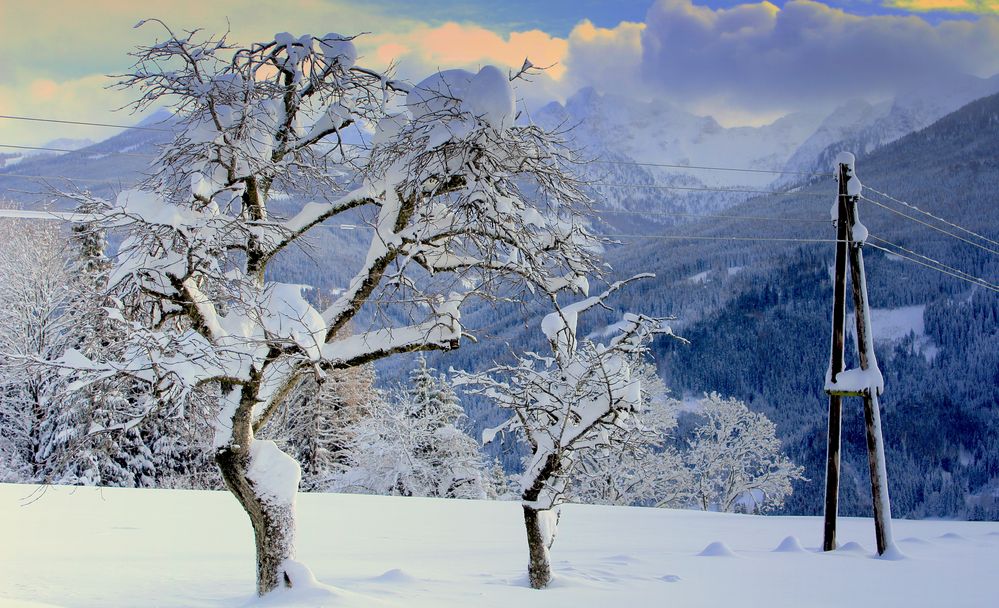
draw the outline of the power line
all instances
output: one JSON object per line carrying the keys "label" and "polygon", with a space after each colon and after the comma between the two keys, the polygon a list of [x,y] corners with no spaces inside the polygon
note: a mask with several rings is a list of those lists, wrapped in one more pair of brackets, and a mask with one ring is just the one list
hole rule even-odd
{"label": "power line", "polygon": [[995,255],[999,255],[999,251],[991,249],[973,241],[969,240],[954,233],[914,217],[862,195],[861,194],[860,198],[877,206],[936,231],[949,236],[958,240],[986,251]]}
{"label": "power line", "polygon": [[[595,182],[589,185],[612,187],[625,187],[648,188],[691,191],[725,192],[742,193],[751,193],[768,195],[807,196],[829,196],[822,193],[774,191],[743,189],[675,186],[639,184],[610,184]],[[8,177],[15,178],[46,179],[64,179],[72,181],[103,183],[112,181],[93,178],[72,178],[64,176],[12,174],[0,173],[0,178]]]}
{"label": "power line", "polygon": [[[33,146],[27,146],[7,144],[0,144],[0,147],[5,148],[44,151],[48,151],[64,153],[79,152],[83,153],[81,149],[70,149],[49,147]],[[112,155],[140,157],[143,158],[156,158],[158,155],[150,154],[142,154],[116,151],[104,152],[95,152],[92,154],[103,154],[107,156]]]}
{"label": "power line", "polygon": [[870,235],[870,237],[885,244],[889,245],[907,253],[916,256],[941,267],[964,276],[969,279],[982,282],[989,285],[992,285],[986,280],[943,263],[935,259],[919,253],[875,235]]}
{"label": "power line", "polygon": [[688,235],[642,234],[592,234],[592,236],[604,238],[632,238],[655,239],[688,240],[731,241],[787,242],[810,243],[839,243],[838,239],[815,238],[767,237],[733,236],[710,236]]}
{"label": "power line", "polygon": [[640,211],[601,209],[594,212],[599,215],[610,214],[641,215],[647,215],[671,217],[684,217],[698,219],[726,219],[756,221],[777,221],[781,222],[794,221],[829,224],[830,220],[825,219],[805,218],[789,218],[757,216],[724,215],[680,213],[649,211]]}
{"label": "power line", "polygon": [[0,119],[4,119],[29,121],[79,125],[138,130],[165,132],[173,132],[173,130],[168,128],[162,128],[134,125],[123,125],[104,123],[81,121],[53,119],[48,118],[4,115],[0,115]]}
{"label": "power line", "polygon": [[42,175],[10,174],[0,173],[0,178],[14,178],[37,179],[65,180],[67,181],[74,182],[105,183],[110,184],[115,183],[115,179],[111,178],[107,179],[91,178],[83,178],[62,176]]}
{"label": "power line", "polygon": [[777,174],[788,174],[812,176],[827,177],[832,177],[834,173],[822,173],[795,171],[743,168],[699,165],[685,165],[650,162],[628,161],[602,160],[591,160],[590,162],[598,164],[607,164],[649,166],[656,167],[682,169],[717,170],[724,171],[756,173]]}
{"label": "power line", "polygon": [[[665,168],[726,171],[752,173],[802,175],[820,177],[832,176],[832,173],[822,173],[802,171],[796,171],[703,165],[687,165],[637,161],[603,160],[589,160],[590,163],[661,167]],[[125,125],[95,122],[8,115],[0,115],[0,119],[5,119],[79,125],[162,132],[174,132],[174,129],[134,125]],[[360,144],[343,143],[339,145],[357,147],[366,147]]]}
{"label": "power line", "polygon": [[90,214],[84,214],[72,212],[48,211],[35,211],[15,209],[0,209],[0,217],[19,219],[31,219],[56,220],[76,222],[80,222],[92,220],[94,216]]}
{"label": "power line", "polygon": [[770,195],[801,196],[813,196],[830,197],[833,195],[828,194],[808,192],[775,191],[735,188],[721,188],[677,186],[650,184],[625,184],[596,182],[592,182],[588,185],[595,186],[629,188],[645,188],[675,190],[721,192],[748,193]]}
{"label": "power line", "polygon": [[906,255],[872,243],[868,242],[867,245],[884,252],[908,260],[936,271],[953,277],[958,279],[990,290],[995,292],[999,292],[999,287],[993,285],[977,277],[973,280],[966,278],[960,274],[954,273]]}
{"label": "power line", "polygon": [[972,231],[959,225],[937,216],[918,207],[870,187],[865,184],[864,188],[915,211],[923,214],[945,224],[995,245],[999,246],[999,242]]}

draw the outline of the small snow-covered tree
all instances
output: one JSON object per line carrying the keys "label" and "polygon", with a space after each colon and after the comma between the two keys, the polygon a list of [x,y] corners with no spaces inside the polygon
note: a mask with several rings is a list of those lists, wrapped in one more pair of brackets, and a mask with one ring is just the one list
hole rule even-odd
{"label": "small snow-covered tree", "polygon": [[667,396],[667,390],[654,365],[643,361],[631,371],[641,381],[643,406],[622,423],[617,440],[602,448],[580,452],[569,486],[571,501],[598,504],[684,507],[689,502],[691,477],[684,463],[681,452],[666,442],[676,426],[678,402]]}
{"label": "small snow-covered tree", "polygon": [[300,463],[302,470],[301,488],[305,491],[321,491],[328,488],[335,473],[339,472],[348,462],[347,452],[351,443],[354,425],[380,407],[382,396],[375,386],[375,371],[370,363],[353,368],[333,370],[320,383],[312,376],[305,376],[281,409],[261,431],[261,435],[275,440]]}
{"label": "small snow-covered tree", "polygon": [[556,305],[556,311],[544,317],[540,326],[551,346],[551,357],[530,353],[513,366],[497,366],[483,373],[462,377],[461,382],[472,386],[471,390],[492,399],[501,407],[512,410],[514,415],[506,424],[483,435],[488,441],[501,429],[518,429],[531,449],[521,480],[521,497],[529,551],[529,576],[531,587],[540,589],[547,586],[551,578],[549,550],[555,538],[560,506],[566,499],[568,482],[573,476],[583,454],[606,449],[624,437],[629,418],[643,407],[641,380],[633,371],[647,352],[648,344],[657,333],[670,332],[656,319],[628,313],[614,326],[616,334],[605,344],[576,340],[577,316],[589,309],[599,305],[626,282],[618,282],[603,293],[563,307]]}
{"label": "small snow-covered tree", "polygon": [[344,470],[335,480],[331,489],[335,491],[412,496],[451,498],[486,498],[490,491],[491,476],[477,442],[459,427],[465,416],[459,400],[442,376],[436,375],[421,356],[410,377],[412,385],[392,392],[388,400],[373,408],[369,415],[350,428],[351,442],[346,452],[347,462]]}
{"label": "small snow-covered tree", "polygon": [[765,510],[781,506],[792,490],[791,482],[803,478],[803,468],[796,465],[782,452],[775,425],[764,414],[751,412],[743,401],[723,398],[716,393],[710,393],[700,400],[698,413],[705,420],[696,429],[685,458],[691,474],[693,499],[704,510],[734,511],[741,500],[749,510]]}
{"label": "small snow-covered tree", "polygon": [[[595,238],[586,232],[580,213],[587,200],[569,171],[572,156],[558,137],[533,125],[515,125],[515,94],[508,76],[491,65],[477,71],[446,70],[412,86],[358,65],[356,49],[350,36],[275,35],[274,39],[243,46],[195,32],[176,33],[164,26],[164,40],[137,49],[135,66],[119,83],[139,93],[138,110],[166,102],[176,109],[178,134],[163,150],[151,179],[107,202],[81,192],[75,197],[97,204],[98,225],[123,234],[109,280],[115,319],[127,330],[121,357],[67,353],[60,364],[92,379],[125,373],[150,385],[158,402],[180,402],[194,386],[217,385],[215,457],[226,485],[247,512],[255,532],[258,594],[311,579],[294,559],[295,500],[300,466],[272,442],[254,438],[269,418],[282,409],[303,377],[355,367],[395,353],[457,347],[463,334],[458,308],[470,297],[497,286],[512,295],[519,286],[550,295],[565,289],[586,291],[586,277],[596,271]],[[319,309],[305,297],[306,288],[275,280],[272,262],[326,221],[352,210],[364,210],[370,223],[368,250],[361,265],[332,303]],[[408,321],[388,314],[348,332],[363,307],[387,298],[410,303]],[[269,200],[276,190],[315,200],[285,217],[276,213]],[[373,133],[369,150],[344,144],[346,129],[356,126]]]}
{"label": "small snow-covered tree", "polygon": [[35,480],[41,476],[39,454],[48,438],[41,435],[39,425],[58,401],[62,383],[55,369],[27,366],[27,359],[34,358],[45,360],[54,358],[71,345],[72,322],[69,304],[74,294],[73,270],[64,250],[65,238],[57,225],[2,218],[0,225],[0,364],[0,458],[1,478],[7,481]]}

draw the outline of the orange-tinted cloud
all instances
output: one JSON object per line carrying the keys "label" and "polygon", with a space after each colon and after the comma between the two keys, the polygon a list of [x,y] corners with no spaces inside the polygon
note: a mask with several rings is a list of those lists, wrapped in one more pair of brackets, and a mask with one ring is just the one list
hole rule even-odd
{"label": "orange-tinted cloud", "polygon": [[950,12],[985,14],[999,14],[999,0],[886,0],[885,5],[891,7],[909,10],[915,12],[945,11]]}
{"label": "orange-tinted cloud", "polygon": [[438,27],[421,26],[401,34],[378,34],[362,38],[358,41],[363,53],[366,46],[371,48],[366,54],[380,62],[390,59],[396,59],[400,61],[404,70],[414,76],[441,68],[463,67],[472,68],[485,64],[495,64],[504,68],[516,69],[521,66],[525,58],[529,58],[535,65],[542,66],[555,65],[546,72],[551,78],[560,79],[566,70],[563,62],[568,46],[567,41],[538,30],[511,33],[504,36],[483,27],[453,23],[447,23]]}

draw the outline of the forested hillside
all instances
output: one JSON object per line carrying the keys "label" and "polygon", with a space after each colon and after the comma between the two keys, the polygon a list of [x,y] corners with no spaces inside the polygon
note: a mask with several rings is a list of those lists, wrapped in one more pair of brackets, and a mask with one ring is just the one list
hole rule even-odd
{"label": "forested hillside", "polygon": [[[883,400],[891,488],[896,515],[998,518],[999,458],[989,449],[999,438],[999,295],[873,247],[882,246],[922,262],[937,260],[994,283],[999,282],[999,246],[959,232],[875,192],[882,192],[999,241],[999,95],[978,100],[923,130],[858,157],[857,173],[868,188],[860,205],[861,219],[874,236],[865,252],[878,351],[887,385]],[[784,509],[789,513],[818,513],[824,476],[826,399],[821,386],[828,360],[833,249],[829,207],[837,190],[830,166],[828,177],[817,177],[790,193],[759,197],[719,212],[713,193],[708,211],[692,207],[692,194],[667,189],[638,191],[624,206],[628,214],[609,213],[597,190],[595,225],[616,236],[607,249],[611,278],[655,271],[657,279],[637,282],[609,302],[615,309],[676,318],[672,327],[691,342],[688,346],[664,339],[654,343],[659,370],[676,397],[689,398],[712,391],[744,400],[776,422],[787,454],[805,467],[809,481],[798,482]],[[31,206],[47,186],[12,175],[64,176],[81,179],[75,184],[107,197],[129,182],[126,176],[140,173],[165,135],[157,131],[132,131],[80,151],[53,158],[26,159],[0,173],[6,196]],[[440,369],[477,370],[526,350],[543,351],[543,338],[535,326],[547,304],[529,300],[517,304],[481,301],[466,312],[462,323],[481,340],[453,352],[428,356],[430,364]],[[272,272],[282,280],[317,285],[316,298],[337,292],[360,259],[368,219],[356,213],[305,243],[276,257]],[[868,514],[869,496],[860,404],[848,401],[845,411],[843,513]],[[632,183],[692,183],[686,175],[672,181],[665,169],[655,170],[626,164],[590,168],[606,179]],[[469,430],[474,434],[504,418],[493,406],[466,396]],[[391,387],[404,377],[413,360],[401,357],[379,363],[379,383]],[[520,467],[521,450],[505,441],[490,448],[510,472]],[[293,213],[303,202],[292,196],[275,201],[276,213]],[[616,312],[593,317],[583,331],[599,330]],[[392,305],[363,312],[357,323],[393,311]],[[888,210],[883,205],[955,234],[944,234]],[[676,210],[714,214],[694,222]],[[954,236],[980,243],[978,248]]]}
{"label": "forested hillside", "polygon": [[[788,513],[820,513],[824,474],[826,397],[821,384],[828,363],[832,244],[754,243],[719,247],[717,243],[690,245],[678,256],[670,242],[647,242],[617,249],[611,256],[616,269],[656,269],[667,279],[657,292],[638,296],[645,301],[677,301],[676,292],[701,291],[703,298],[681,298],[676,313],[690,346],[660,343],[660,369],[675,392],[684,395],[714,390],[744,399],[776,421],[789,456],[805,466],[810,482],[800,482],[785,508]],[[895,515],[994,518],[998,516],[999,462],[993,448],[999,440],[999,294],[869,247],[865,251],[871,302],[876,310],[874,332],[886,385],[883,403],[891,491]],[[999,236],[999,95],[972,103],[926,129],[858,159],[857,172],[863,182],[996,241]],[[999,255],[994,244],[983,242],[989,252],[862,200],[859,213],[880,246],[888,241],[995,283],[999,277]],[[858,515],[871,512],[860,400],[847,400],[844,412],[844,469],[841,512]],[[800,198],[758,199],[729,212],[750,215],[783,217],[827,215],[835,184],[823,181],[805,188]],[[714,223],[684,227],[689,235],[766,235],[773,238],[832,237],[832,226],[805,227],[794,222],[733,221],[724,227]],[[913,332],[879,326],[876,321],[906,307]],[[683,259],[688,268],[708,271],[696,281],[676,279],[676,265],[662,259]],[[872,193],[871,198],[924,221],[929,218]],[[825,191],[829,198],[803,196]],[[955,228],[929,221],[953,233]]]}

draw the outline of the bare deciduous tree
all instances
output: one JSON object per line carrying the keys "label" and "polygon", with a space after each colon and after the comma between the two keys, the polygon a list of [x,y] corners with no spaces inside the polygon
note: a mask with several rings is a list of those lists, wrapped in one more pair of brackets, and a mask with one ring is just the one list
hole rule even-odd
{"label": "bare deciduous tree", "polygon": [[483,373],[464,376],[459,382],[473,386],[470,390],[490,398],[500,406],[515,412],[509,422],[485,434],[484,439],[489,440],[500,430],[515,429],[520,431],[532,450],[521,478],[521,497],[529,549],[529,578],[531,586],[538,589],[546,587],[551,579],[549,550],[555,538],[560,506],[567,498],[567,484],[584,453],[607,448],[625,436],[629,417],[643,407],[641,380],[632,371],[647,352],[648,344],[657,333],[671,333],[659,320],[628,313],[614,327],[614,336],[608,343],[578,342],[576,335],[578,316],[590,308],[602,305],[606,298],[626,282],[618,282],[603,293],[563,307],[558,306],[542,320],[541,327],[551,346],[552,356],[530,353],[513,366],[497,366]]}
{"label": "bare deciduous tree", "polygon": [[[256,537],[258,594],[294,584],[304,568],[294,560],[294,502],[300,472],[297,463],[272,442],[255,439],[256,432],[284,403],[305,374],[321,378],[332,370],[354,367],[395,353],[457,347],[463,334],[458,308],[469,298],[499,287],[506,296],[524,288],[551,294],[567,289],[586,291],[586,277],[596,271],[594,237],[587,233],[578,214],[587,201],[568,171],[574,159],[558,137],[533,125],[515,126],[514,93],[508,77],[490,65],[475,73],[449,69],[413,87],[358,65],[351,36],[279,36],[243,47],[195,32],[176,33],[166,27],[163,41],[136,49],[134,68],[119,84],[140,93],[136,109],[169,101],[177,112],[179,134],[163,151],[153,176],[138,189],[122,192],[115,201],[97,201],[85,193],[74,196],[98,204],[98,226],[124,234],[110,277],[117,321],[128,328],[125,356],[113,360],[68,353],[60,363],[94,379],[122,372],[148,383],[161,400],[180,399],[193,387],[209,383],[219,386],[215,456],[226,484],[249,515]],[[358,209],[368,212],[371,239],[364,260],[342,292],[328,305],[317,309],[303,294],[303,286],[280,283],[267,272],[274,259],[331,218]],[[409,302],[409,323],[393,324],[389,315],[376,315],[380,324],[350,327],[363,307],[388,300]],[[277,190],[315,199],[287,218],[274,213],[270,200]],[[344,142],[346,129],[356,126],[373,132],[370,151]]]}

